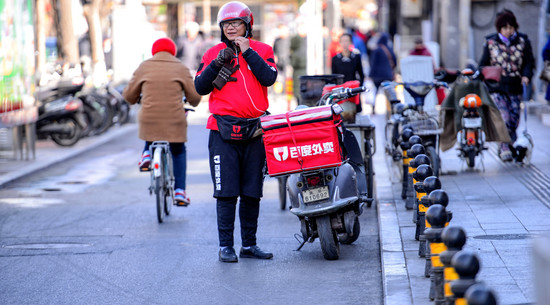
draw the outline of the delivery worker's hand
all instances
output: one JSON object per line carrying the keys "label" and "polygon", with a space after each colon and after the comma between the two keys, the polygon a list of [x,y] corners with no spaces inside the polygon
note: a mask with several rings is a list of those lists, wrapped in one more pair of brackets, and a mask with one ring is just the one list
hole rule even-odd
{"label": "delivery worker's hand", "polygon": [[217,57],[214,61],[215,64],[219,69],[227,63],[230,63],[235,56],[234,50],[228,47],[229,48],[221,49]]}

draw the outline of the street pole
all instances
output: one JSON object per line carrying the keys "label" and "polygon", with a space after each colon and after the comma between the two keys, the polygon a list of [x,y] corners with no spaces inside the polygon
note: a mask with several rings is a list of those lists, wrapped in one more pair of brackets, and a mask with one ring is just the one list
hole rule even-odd
{"label": "street pole", "polygon": [[46,39],[45,26],[46,17],[45,8],[45,0],[36,0],[35,8],[36,12],[35,29],[36,41],[36,45],[35,47],[37,52],[36,63],[36,71],[39,71],[41,76],[45,67],[46,61],[46,50],[45,43]]}
{"label": "street pole", "polygon": [[203,30],[206,35],[208,38],[211,32],[211,1],[209,0],[203,0]]}
{"label": "street pole", "polygon": [[304,11],[307,15],[306,17],[308,29],[307,34],[307,75],[313,75],[324,74],[323,38],[322,31],[322,4],[320,0],[307,0],[305,4]]}
{"label": "street pole", "polygon": [[442,0],[440,3],[440,11],[441,21],[439,29],[440,33],[441,54],[440,58],[443,63],[447,62],[447,55],[450,50],[449,45],[450,36],[449,33],[449,28],[450,24],[449,19],[450,0]]}
{"label": "street pole", "polygon": [[459,9],[459,31],[460,35],[459,64],[459,68],[462,69],[466,67],[468,57],[470,29],[471,7],[471,0],[460,0]]}

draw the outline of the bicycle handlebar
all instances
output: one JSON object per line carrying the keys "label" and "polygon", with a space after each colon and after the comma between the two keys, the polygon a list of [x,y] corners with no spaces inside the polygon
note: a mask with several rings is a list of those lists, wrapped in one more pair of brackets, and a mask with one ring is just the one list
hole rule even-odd
{"label": "bicycle handlebar", "polygon": [[322,97],[320,101],[320,104],[329,104],[334,100],[341,100],[349,98],[367,90],[365,86],[361,86],[354,88],[338,87],[333,89]]}
{"label": "bicycle handlebar", "polygon": [[380,84],[384,87],[394,86],[402,85],[406,87],[417,86],[425,86],[440,87],[444,87],[448,88],[448,83],[443,81],[437,81],[427,82],[423,81],[405,82],[385,81]]}

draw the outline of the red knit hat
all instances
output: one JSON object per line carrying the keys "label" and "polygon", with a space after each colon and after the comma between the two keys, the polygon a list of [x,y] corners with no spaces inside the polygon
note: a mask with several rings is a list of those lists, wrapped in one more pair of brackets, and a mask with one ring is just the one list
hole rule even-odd
{"label": "red knit hat", "polygon": [[174,57],[176,54],[176,46],[174,42],[169,38],[161,38],[157,40],[153,43],[152,50],[152,55],[154,55],[159,52],[163,52],[162,51],[171,53]]}

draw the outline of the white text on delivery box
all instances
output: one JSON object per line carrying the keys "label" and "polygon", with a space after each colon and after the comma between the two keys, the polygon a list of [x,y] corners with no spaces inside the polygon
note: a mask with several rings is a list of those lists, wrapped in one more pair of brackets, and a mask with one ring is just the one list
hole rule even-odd
{"label": "white text on delivery box", "polygon": [[276,160],[280,161],[284,161],[288,159],[288,157],[293,158],[312,156],[317,155],[330,153],[334,153],[334,142],[325,142],[323,143],[319,143],[300,146],[296,146],[288,147],[289,146],[276,147],[273,149],[273,153]]}

